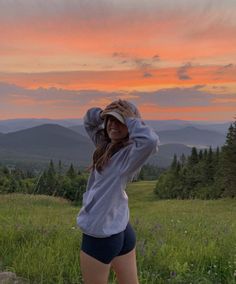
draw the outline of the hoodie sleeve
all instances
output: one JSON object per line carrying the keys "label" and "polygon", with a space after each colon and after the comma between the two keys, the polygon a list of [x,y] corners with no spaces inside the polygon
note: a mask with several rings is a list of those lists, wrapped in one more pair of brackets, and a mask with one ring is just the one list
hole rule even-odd
{"label": "hoodie sleeve", "polygon": [[127,150],[129,150],[125,154],[125,156],[122,162],[121,169],[121,174],[129,176],[135,174],[150,156],[158,151],[158,146],[160,143],[159,138],[152,128],[147,125],[139,118],[133,118],[129,117],[124,120],[126,120],[126,124],[128,128],[129,133],[129,137],[132,143]]}
{"label": "hoodie sleeve", "polygon": [[88,110],[84,117],[84,127],[91,140],[92,140],[95,146],[96,146],[102,142],[103,140],[104,142],[104,135],[103,131],[101,131],[103,128],[103,119],[101,119],[100,114],[102,110],[101,108],[92,108]]}

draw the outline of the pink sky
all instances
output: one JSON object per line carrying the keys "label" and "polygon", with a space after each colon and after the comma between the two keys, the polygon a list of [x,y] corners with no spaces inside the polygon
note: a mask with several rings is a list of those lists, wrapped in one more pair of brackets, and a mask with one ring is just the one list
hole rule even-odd
{"label": "pink sky", "polygon": [[183,0],[151,1],[127,0],[74,1],[70,0],[46,1],[17,1],[0,1],[0,119],[41,117],[54,118],[81,118],[88,107],[97,106],[103,107],[117,98],[129,99],[139,107],[145,119],[169,119],[231,121],[236,114],[236,1]]}

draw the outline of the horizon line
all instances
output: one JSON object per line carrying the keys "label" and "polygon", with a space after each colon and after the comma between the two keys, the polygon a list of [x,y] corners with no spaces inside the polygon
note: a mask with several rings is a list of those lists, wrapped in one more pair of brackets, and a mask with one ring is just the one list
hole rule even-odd
{"label": "horizon line", "polygon": [[[170,119],[145,119],[145,118],[142,120],[151,121],[178,121],[195,122],[203,122],[220,123],[229,123],[234,121],[233,119],[231,120],[195,120],[177,119],[174,118]],[[27,117],[23,118],[5,118],[1,119],[0,117],[0,122],[10,120],[45,120],[43,119],[50,120],[83,120],[83,116],[82,118],[55,118],[41,117],[37,118],[31,117]]]}

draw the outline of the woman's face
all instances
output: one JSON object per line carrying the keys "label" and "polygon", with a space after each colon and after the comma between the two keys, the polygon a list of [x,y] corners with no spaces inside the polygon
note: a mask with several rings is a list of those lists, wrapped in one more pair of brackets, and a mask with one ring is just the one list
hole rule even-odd
{"label": "woman's face", "polygon": [[127,137],[128,133],[128,129],[126,125],[122,123],[114,117],[112,116],[108,116],[107,121],[106,130],[108,135],[112,142],[117,142]]}

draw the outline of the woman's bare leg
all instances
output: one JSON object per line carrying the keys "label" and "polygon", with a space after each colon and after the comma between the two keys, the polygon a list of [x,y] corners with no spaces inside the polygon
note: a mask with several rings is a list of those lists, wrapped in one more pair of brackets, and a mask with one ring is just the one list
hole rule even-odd
{"label": "woman's bare leg", "polygon": [[119,284],[139,284],[137,272],[136,257],[135,247],[133,250],[128,253],[124,255],[118,256],[113,259],[111,263],[111,265],[116,274],[117,279]]}
{"label": "woman's bare leg", "polygon": [[90,256],[81,250],[80,253],[80,266],[82,274],[83,280],[84,280],[83,284],[107,284],[108,279],[110,270],[110,264],[105,264]]}

